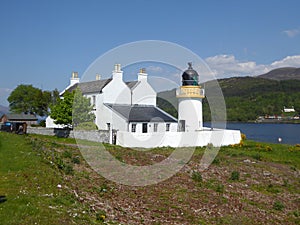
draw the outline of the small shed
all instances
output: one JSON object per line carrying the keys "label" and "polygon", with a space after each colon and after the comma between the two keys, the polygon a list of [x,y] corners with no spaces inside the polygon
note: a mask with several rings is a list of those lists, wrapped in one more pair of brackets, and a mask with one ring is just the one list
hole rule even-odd
{"label": "small shed", "polygon": [[18,114],[8,113],[10,114],[5,114],[1,115],[0,120],[1,129],[2,131],[13,132],[20,134],[23,134],[27,132],[27,125],[30,124],[36,124],[38,119],[33,115],[22,114]]}
{"label": "small shed", "polygon": [[0,122],[3,123],[9,122],[26,123],[28,125],[33,124],[37,124],[37,120],[36,116],[29,114],[21,114],[10,113],[6,114],[3,114],[0,119]]}

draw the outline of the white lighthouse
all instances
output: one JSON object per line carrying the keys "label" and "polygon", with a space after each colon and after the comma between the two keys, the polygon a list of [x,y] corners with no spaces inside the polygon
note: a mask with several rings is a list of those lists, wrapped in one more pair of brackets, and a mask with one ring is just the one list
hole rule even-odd
{"label": "white lighthouse", "polygon": [[176,92],[176,96],[178,99],[178,131],[183,132],[194,132],[203,129],[203,123],[202,104],[202,100],[205,96],[204,91],[199,84],[199,76],[197,72],[192,68],[192,64],[188,63],[189,67],[182,75],[182,85]]}

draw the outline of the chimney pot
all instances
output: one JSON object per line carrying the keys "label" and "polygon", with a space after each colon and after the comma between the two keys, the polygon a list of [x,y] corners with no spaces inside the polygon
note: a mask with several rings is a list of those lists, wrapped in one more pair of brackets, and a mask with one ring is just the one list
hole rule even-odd
{"label": "chimney pot", "polygon": [[100,74],[96,74],[96,80],[101,80],[101,75]]}

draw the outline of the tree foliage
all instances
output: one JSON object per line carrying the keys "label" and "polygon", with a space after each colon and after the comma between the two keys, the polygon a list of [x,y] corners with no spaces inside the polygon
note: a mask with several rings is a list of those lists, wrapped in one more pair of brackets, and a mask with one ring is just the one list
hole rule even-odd
{"label": "tree foliage", "polygon": [[31,85],[26,85],[22,84],[18,86],[11,92],[11,93],[7,100],[8,100],[10,108],[10,111],[17,113],[21,113],[38,115],[43,116],[47,114],[49,107],[50,104],[54,101],[57,96],[58,91],[56,90],[52,91],[43,91],[40,89],[36,88]]}
{"label": "tree foliage", "polygon": [[79,125],[80,123],[93,122],[95,118],[95,116],[92,112],[94,106],[92,105],[89,99],[83,96],[81,90],[78,88],[77,88],[74,94],[73,111],[73,123],[75,127]]}
{"label": "tree foliage", "polygon": [[53,120],[54,118],[54,123],[57,124],[65,125],[67,127],[71,127],[72,125],[72,109],[74,97],[74,93],[66,92],[65,91],[63,98],[57,100],[56,104],[51,105],[50,108],[50,115]]}
{"label": "tree foliage", "polygon": [[92,107],[89,99],[83,96],[81,91],[79,88],[72,92],[65,92],[63,96],[63,98],[59,99],[58,100],[56,104],[54,104],[50,107],[51,111],[50,115],[52,119],[54,119],[55,124],[66,125],[64,126],[71,127],[75,127],[79,125],[80,123],[91,122],[95,119],[95,115],[92,112],[93,105]]}
{"label": "tree foliage", "polygon": [[[285,115],[282,111],[284,107],[290,107],[294,106],[296,113],[289,115],[292,116],[295,114],[300,113],[300,80],[285,80],[279,81],[254,77],[235,77],[218,80],[218,81],[223,93],[225,99],[227,115],[227,121],[239,121],[243,122],[256,120],[258,116],[273,115]],[[176,109],[162,100],[158,96],[157,100],[159,107],[176,117]],[[203,98],[203,115],[204,121],[211,121],[211,117],[210,106],[207,98]],[[168,93],[168,101],[171,102],[176,101],[175,91],[169,91],[167,92],[159,93],[159,96],[164,96]],[[217,97],[210,95],[211,99]],[[209,81],[205,86],[209,86]],[[218,114],[215,111],[213,115]],[[206,93],[208,93],[207,89]]]}

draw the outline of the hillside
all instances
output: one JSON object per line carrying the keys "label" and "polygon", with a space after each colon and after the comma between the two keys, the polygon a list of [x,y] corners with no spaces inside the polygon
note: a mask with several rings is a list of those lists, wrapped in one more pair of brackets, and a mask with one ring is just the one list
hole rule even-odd
{"label": "hillside", "polygon": [[[294,106],[296,111],[300,113],[300,80],[284,80],[280,81],[258,77],[233,77],[219,80],[218,81],[221,88],[225,99],[227,110],[227,119],[230,121],[253,121],[260,115],[281,115],[284,106],[289,107]],[[162,108],[176,116],[176,107],[171,107],[168,101],[173,102],[177,101],[174,90],[161,93],[158,94],[158,105]],[[205,121],[210,121],[210,111],[208,103],[205,98],[203,101],[203,112]],[[211,82],[207,82],[204,86],[208,87]],[[162,100],[165,96],[166,98]]]}
{"label": "hillside", "polygon": [[9,108],[4,106],[0,105],[0,114],[2,113],[5,114],[3,113],[8,113],[9,112]]}
{"label": "hillside", "polygon": [[[199,163],[206,148],[196,148],[193,157],[179,172],[169,179],[154,185],[142,187],[134,187],[122,185],[107,180],[93,171],[82,157],[74,139],[68,139],[34,135],[22,136],[0,132],[0,220],[2,225],[20,224],[24,225],[39,224],[144,224],[272,224],[299,224],[300,220],[299,201],[300,150],[299,146],[257,143],[250,141],[245,141],[242,145],[222,147],[218,155],[208,169],[201,173]],[[171,148],[158,148],[147,151],[141,151],[109,145],[105,145],[107,151],[124,163],[139,166],[149,165],[160,162],[168,157],[175,150]],[[85,142],[80,142],[81,148],[97,151],[99,143]]]}
{"label": "hillside", "polygon": [[269,72],[265,74],[260,75],[257,77],[263,78],[277,80],[300,80],[300,68],[288,67],[283,67],[285,68],[280,68],[272,70]]}

